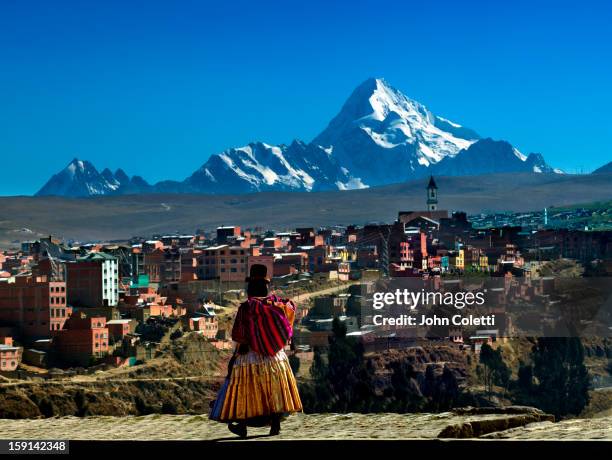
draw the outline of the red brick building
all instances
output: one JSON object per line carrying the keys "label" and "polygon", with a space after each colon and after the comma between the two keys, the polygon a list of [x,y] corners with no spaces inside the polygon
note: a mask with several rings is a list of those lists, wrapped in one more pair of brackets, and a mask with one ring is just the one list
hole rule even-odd
{"label": "red brick building", "polygon": [[67,306],[67,291],[66,283],[62,281],[49,281],[48,276],[17,276],[6,282],[0,282],[0,322],[13,326],[18,331],[22,340],[27,341],[44,338],[48,338],[63,328],[66,320],[72,312],[71,308]]}
{"label": "red brick building", "polygon": [[144,273],[148,275],[150,282],[159,283],[166,283],[179,281],[181,278],[181,252],[177,249],[156,249],[151,252],[145,253],[143,265]]}
{"label": "red brick building", "polygon": [[199,279],[217,279],[223,282],[243,282],[248,274],[248,260],[250,256],[259,254],[256,248],[248,249],[238,246],[219,245],[201,249],[201,254],[198,255],[198,259],[197,274]]}
{"label": "red brick building", "polygon": [[274,276],[280,276],[302,272],[308,270],[308,256],[306,252],[300,252],[298,253],[282,253],[274,255],[274,267],[273,272]]}
{"label": "red brick building", "polygon": [[109,331],[106,323],[107,321],[105,317],[85,317],[82,315],[72,315],[66,322],[65,329],[59,332],[54,339],[54,347],[64,362],[74,364],[85,366],[91,363],[92,358],[99,358],[105,356],[109,350]]}
{"label": "red brick building", "polygon": [[108,329],[109,333],[109,337],[112,341],[117,342],[122,340],[126,335],[134,332],[135,326],[137,322],[136,320],[124,319],[115,319],[113,320],[107,321],[106,325]]}
{"label": "red brick building", "polygon": [[216,316],[206,316],[202,316],[192,317],[188,319],[188,327],[190,331],[198,332],[200,334],[209,339],[213,339],[216,337],[218,330],[218,322]]}
{"label": "red brick building", "polygon": [[21,361],[22,353],[22,348],[20,347],[13,346],[12,338],[8,337],[2,337],[0,340],[0,372],[11,372],[16,370],[19,365]]}
{"label": "red brick building", "polygon": [[241,236],[241,228],[238,226],[221,226],[223,227],[218,227],[216,232],[217,234],[217,241],[219,244],[223,244],[229,241],[231,241]]}
{"label": "red brick building", "polygon": [[72,307],[89,307],[116,306],[118,302],[118,293],[119,279],[117,258],[105,253],[91,253],[72,262],[66,262],[68,301]]}

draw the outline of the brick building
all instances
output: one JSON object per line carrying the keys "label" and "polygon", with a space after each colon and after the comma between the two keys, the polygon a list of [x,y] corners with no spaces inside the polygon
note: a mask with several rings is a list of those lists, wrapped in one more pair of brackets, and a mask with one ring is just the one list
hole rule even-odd
{"label": "brick building", "polygon": [[116,306],[118,302],[118,291],[119,283],[118,262],[116,258],[106,253],[90,253],[86,256],[80,258],[73,262],[66,262],[67,277],[68,303],[73,306],[85,307]]}
{"label": "brick building", "polygon": [[66,322],[65,329],[59,332],[54,339],[54,345],[55,349],[63,361],[67,363],[76,364],[84,366],[90,364],[92,359],[104,357],[109,352],[109,330],[106,323],[107,321],[105,317],[86,317],[82,314],[78,315],[74,314]]}
{"label": "brick building", "polygon": [[181,251],[177,248],[173,248],[159,249],[159,248],[144,254],[143,267],[144,273],[148,275],[150,282],[159,283],[167,283],[181,280]]}
{"label": "brick building", "polygon": [[19,334],[22,340],[28,341],[43,338],[48,338],[63,328],[65,322],[72,312],[71,308],[67,306],[67,291],[66,283],[62,281],[49,281],[48,276],[17,276],[5,282],[0,282],[0,322],[14,327]]}
{"label": "brick building", "polygon": [[196,272],[199,279],[216,279],[223,282],[243,282],[247,276],[248,260],[250,255],[258,255],[258,251],[254,248],[248,249],[238,246],[218,245],[206,248],[202,248],[200,253],[197,258],[198,262]]}
{"label": "brick building", "polygon": [[224,244],[237,238],[241,236],[241,228],[238,226],[222,226],[217,228],[216,232],[217,236],[217,243]]}

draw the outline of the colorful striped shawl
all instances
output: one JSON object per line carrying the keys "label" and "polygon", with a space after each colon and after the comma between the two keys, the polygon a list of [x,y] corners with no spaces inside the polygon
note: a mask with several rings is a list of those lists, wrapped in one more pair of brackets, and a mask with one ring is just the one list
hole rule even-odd
{"label": "colorful striped shawl", "polygon": [[256,297],[251,297],[239,307],[237,315],[232,331],[232,339],[238,343],[247,344],[251,350],[264,355],[273,356],[284,347],[292,336],[292,326],[296,308],[294,303],[289,299],[282,299],[274,294],[264,298]]}

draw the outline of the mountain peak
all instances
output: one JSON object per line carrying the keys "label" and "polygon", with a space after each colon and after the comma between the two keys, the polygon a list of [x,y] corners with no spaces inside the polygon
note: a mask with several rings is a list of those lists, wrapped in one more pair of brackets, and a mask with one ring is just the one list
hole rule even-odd
{"label": "mountain peak", "polygon": [[100,174],[91,163],[76,158],[61,172],[53,176],[37,194],[45,195],[86,196],[104,194],[151,193],[243,193],[266,190],[297,190],[308,191],[359,188],[401,182],[433,174],[480,174],[496,172],[550,172],[550,168],[539,154],[524,155],[509,143],[480,138],[477,133],[450,120],[434,114],[423,104],[406,96],[382,78],[372,77],[363,81],[355,88],[326,128],[310,143],[295,140],[288,144],[274,145],[258,141],[239,147],[230,148],[210,156],[203,165],[184,181],[163,181],[151,186],[139,177],[130,177],[118,168],[113,175],[107,168]]}
{"label": "mountain peak", "polygon": [[478,137],[474,132],[446,119],[436,116],[422,104],[409,98],[381,78],[369,78],[359,85],[352,93],[342,107],[338,114],[321,134],[314,139],[313,143],[326,147],[334,146],[333,152],[339,162],[347,166],[353,175],[359,177],[374,185],[392,182],[401,182],[413,177],[416,171],[437,163],[446,157],[453,157],[460,151],[468,148]]}
{"label": "mountain peak", "polygon": [[611,173],[612,171],[612,162],[610,162],[598,168],[591,173],[593,174],[598,174]]}
{"label": "mountain peak", "polygon": [[124,184],[128,183],[130,180],[129,176],[125,173],[123,169],[119,168],[114,172],[114,177],[119,183]]}
{"label": "mountain peak", "polygon": [[55,195],[77,197],[133,192],[137,193],[143,191],[145,186],[150,187],[143,180],[137,181],[134,185],[123,171],[119,169],[113,174],[109,168],[105,168],[100,173],[91,162],[74,158],[63,170],[53,176],[35,195]]}

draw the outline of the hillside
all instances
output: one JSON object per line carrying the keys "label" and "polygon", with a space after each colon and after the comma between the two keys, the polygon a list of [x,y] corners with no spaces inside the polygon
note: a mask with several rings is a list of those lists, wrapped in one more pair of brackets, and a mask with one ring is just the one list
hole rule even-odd
{"label": "hillside", "polygon": [[[424,209],[425,183],[423,179],[399,184],[360,190],[303,193],[297,192],[264,192],[242,195],[223,195],[215,196],[170,194],[109,196],[88,198],[32,197],[0,197],[0,246],[6,247],[10,242],[29,240],[50,233],[72,239],[86,240],[99,239],[121,239],[136,235],[148,235],[167,232],[193,232],[198,228],[210,229],[222,224],[235,224],[247,227],[261,226],[278,229],[337,224],[361,224],[373,221],[393,221],[400,210]],[[514,173],[459,177],[436,177],[439,188],[440,208],[475,213],[485,211],[523,211],[541,209],[547,206],[561,206],[610,199],[612,195],[612,174],[576,175]]]}

